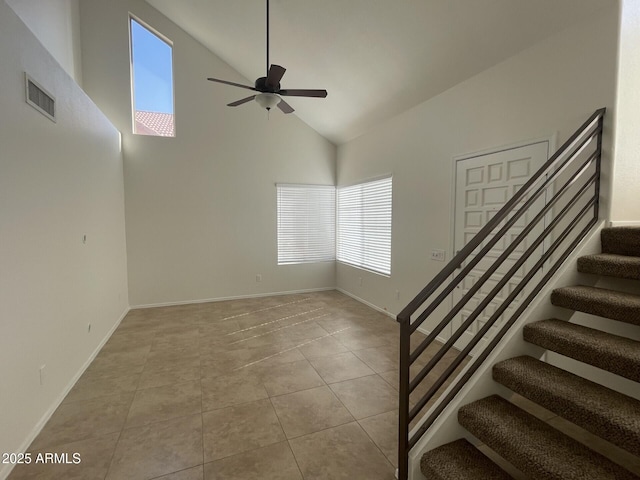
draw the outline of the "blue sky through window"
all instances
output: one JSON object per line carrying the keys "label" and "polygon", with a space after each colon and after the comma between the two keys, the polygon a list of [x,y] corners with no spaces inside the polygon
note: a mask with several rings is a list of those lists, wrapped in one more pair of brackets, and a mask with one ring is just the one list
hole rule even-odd
{"label": "blue sky through window", "polygon": [[173,93],[172,47],[132,18],[131,23],[131,35],[135,110],[174,114]]}

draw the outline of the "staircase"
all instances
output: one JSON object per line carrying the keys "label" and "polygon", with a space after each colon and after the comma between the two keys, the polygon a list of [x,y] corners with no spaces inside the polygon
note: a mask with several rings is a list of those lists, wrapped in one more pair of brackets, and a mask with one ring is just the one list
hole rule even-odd
{"label": "staircase", "polygon": [[[539,480],[553,479],[582,480],[620,480],[640,478],[601,454],[594,451],[498,395],[494,395],[465,405],[458,410],[458,421],[470,434],[497,454],[497,462],[515,467],[524,477]],[[495,381],[535,404],[640,458],[640,401],[531,357],[520,356],[493,365],[492,376]],[[523,330],[524,341],[640,383],[640,342],[558,319],[550,319],[527,324]],[[424,453],[420,463],[421,471],[428,480],[508,479],[512,477],[464,438]],[[579,272],[636,281],[640,280],[640,227],[604,228],[601,235],[602,253],[581,257],[577,264]],[[550,301],[557,306],[640,327],[640,296],[613,290],[583,286],[574,286],[554,289]]]}

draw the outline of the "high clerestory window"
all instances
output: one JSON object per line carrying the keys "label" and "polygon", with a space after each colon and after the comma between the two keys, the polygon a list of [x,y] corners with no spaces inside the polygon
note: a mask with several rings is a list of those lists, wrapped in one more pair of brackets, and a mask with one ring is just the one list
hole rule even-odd
{"label": "high clerestory window", "polygon": [[133,121],[133,130],[134,134],[168,137],[175,137],[174,98],[173,67],[173,49],[172,42],[136,18],[130,15],[130,39]]}

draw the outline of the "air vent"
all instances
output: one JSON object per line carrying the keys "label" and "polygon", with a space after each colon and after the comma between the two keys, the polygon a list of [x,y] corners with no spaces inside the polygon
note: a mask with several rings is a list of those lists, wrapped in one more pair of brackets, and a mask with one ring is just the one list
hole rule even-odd
{"label": "air vent", "polygon": [[26,102],[54,122],[56,121],[55,112],[55,100],[53,96],[32,79],[29,75],[25,73],[26,89]]}

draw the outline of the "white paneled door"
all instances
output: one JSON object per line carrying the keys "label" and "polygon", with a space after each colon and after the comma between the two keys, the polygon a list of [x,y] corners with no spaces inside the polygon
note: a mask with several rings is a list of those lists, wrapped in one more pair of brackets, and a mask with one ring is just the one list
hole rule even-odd
{"label": "white paneled door", "polygon": [[[548,159],[549,151],[549,141],[544,141],[523,146],[460,159],[456,161],[456,176],[454,232],[454,246],[457,253],[481,229]],[[505,249],[544,205],[543,195],[535,203],[511,228],[505,238],[500,239],[492,248],[484,259],[477,264],[452,294],[452,305],[456,305],[483,274],[491,263],[503,253]],[[468,318],[498,283],[506,272],[513,266],[520,254],[528,248],[529,244],[545,227],[542,220],[500,267],[486,282],[465,306],[453,321],[453,333]],[[531,266],[540,258],[543,248],[539,248],[529,261],[520,268],[514,276],[472,323],[456,346],[462,349],[493,314],[501,301],[510,293]],[[484,338],[490,336],[502,323],[512,308],[498,320]]]}

